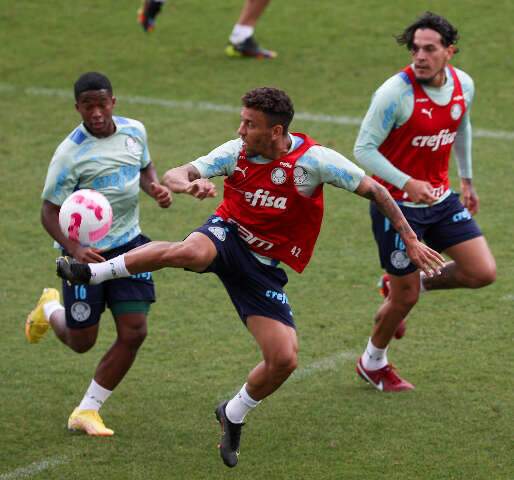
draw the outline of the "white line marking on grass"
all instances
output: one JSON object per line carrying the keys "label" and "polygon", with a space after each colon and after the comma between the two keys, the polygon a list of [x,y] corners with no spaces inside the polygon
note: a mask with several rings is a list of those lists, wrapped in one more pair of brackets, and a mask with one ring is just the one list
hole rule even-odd
{"label": "white line marking on grass", "polygon": [[323,358],[295,371],[288,380],[288,382],[300,381],[312,375],[325,371],[335,370],[338,364],[349,360],[356,361],[358,354],[352,351],[347,351],[343,352],[340,352],[330,356]]}
{"label": "white line marking on grass", "polygon": [[69,460],[64,456],[56,456],[58,457],[48,458],[48,459],[33,463],[25,467],[22,467],[7,473],[0,474],[0,480],[13,480],[17,479],[28,478],[38,474],[43,471],[68,462]]}
{"label": "white line marking on grass", "polygon": [[[358,357],[358,354],[352,351],[343,351],[320,359],[311,363],[304,367],[298,369],[287,379],[287,383],[301,381],[313,375],[326,371],[335,371],[338,365],[347,361],[356,361]],[[232,390],[231,391],[219,396],[220,399],[232,398],[237,392]]]}
{"label": "white line marking on grass", "polygon": [[[206,101],[172,100],[140,96],[121,95],[117,96],[120,100],[133,104],[148,105],[154,105],[166,108],[196,111],[211,111],[233,113],[239,113],[241,108],[232,105],[218,104]],[[342,125],[352,125],[359,126],[363,118],[340,115],[340,116],[319,113],[297,112],[294,118],[314,123],[324,123]],[[70,91],[61,89],[54,89],[38,87],[20,88],[27,95],[60,97],[63,98],[71,98],[73,97]],[[514,132],[510,131],[496,130],[490,130],[478,128],[473,128],[473,137],[480,138],[490,138],[499,140],[514,141]],[[15,86],[7,84],[0,84],[0,92],[12,93],[19,89]]]}

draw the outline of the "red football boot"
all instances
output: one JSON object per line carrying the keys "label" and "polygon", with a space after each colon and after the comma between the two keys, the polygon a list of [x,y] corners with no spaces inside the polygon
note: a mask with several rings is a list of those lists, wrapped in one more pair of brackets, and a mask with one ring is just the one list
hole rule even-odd
{"label": "red football boot", "polygon": [[374,386],[377,390],[385,392],[394,392],[405,391],[414,389],[413,385],[400,377],[396,372],[395,368],[390,364],[388,364],[384,367],[378,370],[372,370],[374,371],[367,370],[363,367],[361,358],[359,358],[356,368],[356,371],[362,379]]}

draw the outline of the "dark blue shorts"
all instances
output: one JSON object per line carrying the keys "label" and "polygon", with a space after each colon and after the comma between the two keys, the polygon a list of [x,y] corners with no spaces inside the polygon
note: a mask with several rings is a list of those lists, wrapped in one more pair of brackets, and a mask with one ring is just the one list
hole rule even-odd
{"label": "dark blue shorts", "polygon": [[[481,236],[482,232],[469,212],[460,201],[457,193],[452,192],[448,197],[440,203],[431,207],[410,207],[398,205],[419,239],[424,241],[428,246],[440,253],[450,247],[471,239]],[[417,270],[416,266],[411,263],[405,252],[405,247],[400,236],[391,225],[389,221],[377,208],[375,202],[370,203],[370,212],[374,236],[378,246],[381,265],[388,273],[398,276],[406,275]]]}
{"label": "dark blue shorts", "polygon": [[268,317],[295,328],[292,311],[286,294],[283,289],[289,280],[284,270],[275,266],[268,266],[256,259],[244,242],[238,235],[236,225],[224,222],[220,217],[211,216],[204,225],[195,230],[208,236],[214,243],[218,253],[216,258],[204,273],[212,272],[216,274],[223,283],[241,319],[246,324],[247,316],[256,315]]}
{"label": "dark blue shorts", "polygon": [[[64,280],[62,285],[64,304],[66,315],[66,323],[69,328],[76,329],[88,327],[98,323],[106,305],[110,307],[114,304],[120,302],[144,302],[151,303],[155,302],[155,294],[154,285],[151,272],[135,274],[130,277],[113,280],[109,280],[98,285],[70,285]],[[125,245],[102,253],[105,259],[111,259],[132,249],[149,242],[148,238],[143,235],[139,235]]]}

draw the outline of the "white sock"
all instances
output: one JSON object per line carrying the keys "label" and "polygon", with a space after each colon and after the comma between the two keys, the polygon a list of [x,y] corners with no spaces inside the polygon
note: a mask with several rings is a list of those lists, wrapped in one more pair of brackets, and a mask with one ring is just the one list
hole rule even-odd
{"label": "white sock", "polygon": [[380,349],[374,346],[370,337],[368,343],[368,344],[364,353],[361,358],[364,369],[373,371],[384,367],[388,364],[387,355],[387,347],[384,349]]}
{"label": "white sock", "polygon": [[92,285],[100,284],[104,281],[118,278],[127,277],[131,275],[128,271],[125,265],[124,254],[100,263],[90,263],[88,264],[91,270],[91,278],[89,283]]}
{"label": "white sock", "polygon": [[47,321],[50,321],[50,318],[53,313],[59,310],[64,310],[64,308],[57,300],[53,300],[49,302],[48,302],[43,305],[43,309],[45,317]]}
{"label": "white sock", "polygon": [[236,24],[233,29],[229,39],[232,44],[239,44],[243,42],[248,38],[252,36],[254,32],[254,27],[246,25]]}
{"label": "white sock", "polygon": [[81,410],[93,410],[98,411],[106,400],[111,395],[112,391],[106,389],[96,383],[94,379],[93,379],[82,400],[78,407]]}
{"label": "white sock", "polygon": [[229,401],[225,409],[226,415],[230,422],[235,423],[243,423],[244,419],[246,415],[249,411],[257,406],[261,402],[255,400],[250,397],[246,390],[246,382],[241,389],[234,398]]}
{"label": "white sock", "polygon": [[426,276],[426,275],[422,270],[420,273],[420,293],[422,293],[427,292],[427,291],[424,285],[424,280]]}

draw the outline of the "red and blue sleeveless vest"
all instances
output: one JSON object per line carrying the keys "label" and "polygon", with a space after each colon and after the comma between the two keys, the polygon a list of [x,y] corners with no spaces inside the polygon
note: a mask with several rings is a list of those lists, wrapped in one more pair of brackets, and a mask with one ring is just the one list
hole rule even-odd
{"label": "red and blue sleeveless vest", "polygon": [[323,214],[323,184],[318,186],[311,197],[303,196],[297,188],[305,179],[307,174],[301,166],[296,166],[297,160],[303,156],[316,142],[306,135],[298,133],[291,134],[302,139],[303,143],[291,152],[267,164],[258,164],[248,161],[245,149],[241,149],[233,175],[225,179],[223,201],[216,210],[216,214],[228,222],[237,223],[240,236],[252,251],[285,263],[298,272],[302,272],[310,260],[321,226]]}
{"label": "red and blue sleeveless vest", "polygon": [[[450,100],[447,104],[442,106],[433,102],[424,91],[421,85],[417,82],[412,68],[408,66],[403,70],[403,74],[408,76],[413,88],[414,98],[414,105],[411,117],[400,127],[392,130],[388,136],[378,149],[395,167],[415,179],[429,182],[433,187],[438,197],[444,194],[449,188],[448,169],[451,149],[457,134],[457,129],[466,110],[461,84],[453,67],[449,66],[454,83],[454,89]],[[372,177],[388,189],[394,198],[398,200],[410,200],[406,193],[378,177]]]}

